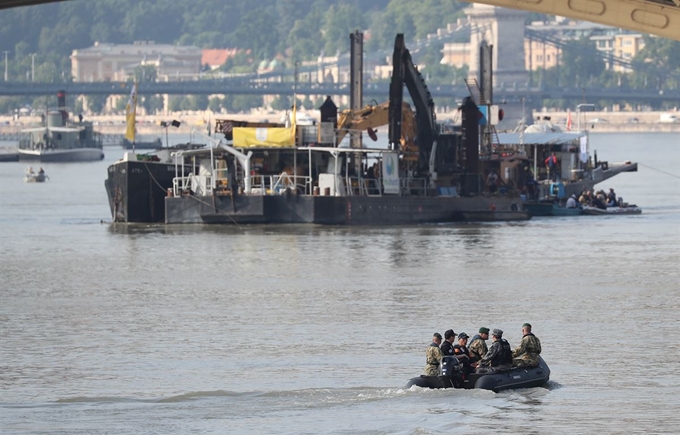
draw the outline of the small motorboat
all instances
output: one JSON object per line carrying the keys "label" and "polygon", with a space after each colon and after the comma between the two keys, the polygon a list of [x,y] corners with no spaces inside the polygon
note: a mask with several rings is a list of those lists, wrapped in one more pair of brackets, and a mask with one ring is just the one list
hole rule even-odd
{"label": "small motorboat", "polygon": [[443,388],[484,389],[496,392],[511,389],[542,387],[550,380],[550,369],[543,359],[539,356],[539,366],[533,367],[513,368],[509,370],[495,373],[472,373],[465,375],[458,360],[453,356],[444,356],[442,363],[442,374],[438,376],[427,376],[423,375],[409,380],[405,388],[409,388],[414,385],[424,388],[436,389]]}
{"label": "small motorboat", "polygon": [[642,209],[637,206],[633,204],[625,205],[612,207],[608,207],[605,209],[589,206],[584,207],[583,210],[584,214],[589,215],[619,215],[638,214],[642,214]]}
{"label": "small motorboat", "polygon": [[48,178],[43,169],[41,167],[38,173],[35,173],[32,168],[33,167],[29,167],[26,171],[24,178],[25,183],[26,182],[43,182]]}

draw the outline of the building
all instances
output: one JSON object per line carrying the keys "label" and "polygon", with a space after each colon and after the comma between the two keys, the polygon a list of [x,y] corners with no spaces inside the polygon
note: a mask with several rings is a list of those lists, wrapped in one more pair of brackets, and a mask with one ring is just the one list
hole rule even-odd
{"label": "building", "polygon": [[[517,16],[507,15],[489,6],[475,4],[468,12],[471,28],[472,42],[447,43],[443,46],[441,63],[459,68],[469,64],[471,74],[476,73],[477,51],[471,49],[482,40],[494,45],[494,68],[504,65],[505,73],[501,74],[501,81],[521,83],[523,77],[519,73],[522,67],[516,64],[512,67],[507,66],[508,59],[517,61],[517,54],[524,57],[524,71],[531,71],[553,68],[558,65],[562,56],[562,45],[571,40],[588,38],[599,51],[625,61],[631,61],[644,47],[644,40],[641,34],[632,33],[618,28],[588,22],[572,21],[558,18],[554,23],[534,22],[524,27],[524,37],[517,28]],[[619,72],[629,72],[630,68],[617,62],[606,60],[606,68]],[[515,44],[507,45],[511,40],[522,41],[524,54]]]}
{"label": "building", "polygon": [[234,56],[238,53],[238,49],[234,48],[230,49],[203,49],[201,53],[201,65],[210,69],[210,70],[214,70],[219,68],[230,58]]}
{"label": "building", "polygon": [[202,51],[198,47],[190,46],[177,46],[144,41],[131,44],[119,44],[97,43],[92,47],[73,51],[71,56],[72,68],[72,75],[75,81],[82,82],[111,81],[126,81],[134,72],[137,67],[151,65],[156,68],[157,79],[168,81],[196,77],[200,74],[202,62]]}
{"label": "building", "polygon": [[[630,62],[645,46],[643,36],[642,34],[619,34],[614,37],[613,49],[614,55]],[[613,66],[614,71],[621,72],[630,72],[631,69],[623,65],[618,64]]]}

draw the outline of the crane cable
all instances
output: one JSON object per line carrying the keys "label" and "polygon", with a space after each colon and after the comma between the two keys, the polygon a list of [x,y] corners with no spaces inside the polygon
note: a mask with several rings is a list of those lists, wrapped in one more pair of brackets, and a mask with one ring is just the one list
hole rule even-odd
{"label": "crane cable", "polygon": [[654,170],[667,175],[675,178],[680,179],[680,176],[655,168],[651,166],[640,163],[638,163],[638,165]]}

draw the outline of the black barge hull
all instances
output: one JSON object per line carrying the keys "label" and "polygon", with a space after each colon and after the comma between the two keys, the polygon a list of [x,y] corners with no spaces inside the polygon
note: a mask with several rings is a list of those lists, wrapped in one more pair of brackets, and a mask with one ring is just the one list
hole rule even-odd
{"label": "black barge hull", "polygon": [[522,208],[520,198],[496,197],[410,197],[388,196],[320,196],[298,195],[290,193],[281,195],[187,196],[165,198],[165,222],[169,224],[204,223],[234,224],[277,223],[308,223],[334,225],[390,225],[479,221],[508,221],[527,220],[531,216]]}
{"label": "black barge hull", "polygon": [[105,184],[113,222],[138,223],[163,223],[165,219],[165,199],[168,189],[172,188],[173,179],[175,175],[175,165],[151,161],[123,161],[109,166],[107,178]]}

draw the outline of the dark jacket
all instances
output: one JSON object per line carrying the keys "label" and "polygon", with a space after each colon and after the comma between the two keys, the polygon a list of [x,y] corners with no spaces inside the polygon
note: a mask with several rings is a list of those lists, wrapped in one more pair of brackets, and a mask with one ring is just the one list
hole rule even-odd
{"label": "dark jacket", "polygon": [[442,352],[445,356],[448,355],[454,355],[453,345],[450,343],[446,341],[444,341],[440,347]]}
{"label": "dark jacket", "polygon": [[512,364],[512,350],[507,340],[502,338],[493,342],[493,343],[486,354],[480,362],[480,365],[485,366],[495,367]]}

